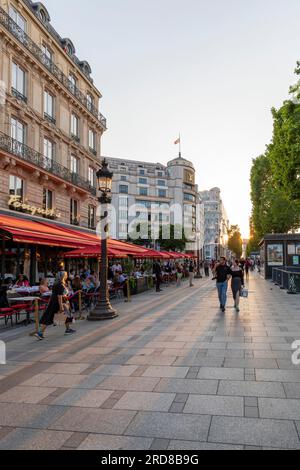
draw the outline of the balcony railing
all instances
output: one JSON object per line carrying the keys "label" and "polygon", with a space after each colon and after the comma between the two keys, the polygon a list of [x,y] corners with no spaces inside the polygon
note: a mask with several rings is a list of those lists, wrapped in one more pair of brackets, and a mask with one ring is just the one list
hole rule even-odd
{"label": "balcony railing", "polygon": [[80,143],[80,137],[77,135],[71,133],[71,137],[76,143]]}
{"label": "balcony railing", "polygon": [[56,119],[53,117],[46,113],[44,113],[44,118],[50,122],[51,123],[55,125],[56,125]]}
{"label": "balcony railing", "polygon": [[96,188],[90,185],[89,181],[76,174],[75,175],[67,168],[55,161],[44,156],[35,150],[0,132],[0,149],[9,153],[44,170],[66,181],[92,193],[93,196],[96,196]]}
{"label": "balcony railing", "polygon": [[6,28],[41,64],[46,67],[49,72],[83,105],[94,117],[96,117],[105,129],[107,128],[107,123],[106,119],[98,110],[95,106],[88,102],[87,98],[50,59],[46,56],[38,45],[32,41],[30,37],[16,24],[4,10],[1,6],[0,9],[0,24]]}
{"label": "balcony railing", "polygon": [[12,86],[12,95],[18,100],[20,100],[26,103],[27,103],[27,97],[23,94],[14,88]]}

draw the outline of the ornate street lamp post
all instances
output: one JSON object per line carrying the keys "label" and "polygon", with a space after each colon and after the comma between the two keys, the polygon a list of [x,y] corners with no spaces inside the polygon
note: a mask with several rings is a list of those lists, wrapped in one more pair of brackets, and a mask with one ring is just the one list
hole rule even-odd
{"label": "ornate street lamp post", "polygon": [[195,276],[196,279],[202,279],[202,276],[200,268],[200,239],[197,233],[197,272]]}
{"label": "ornate street lamp post", "polygon": [[[111,306],[109,298],[107,278],[108,266],[107,246],[107,242],[109,227],[107,222],[105,226],[103,222],[101,224],[101,251],[100,274],[100,288],[98,301],[95,309],[89,315],[88,320],[93,321],[101,321],[111,319],[118,316],[117,312]],[[107,220],[108,214],[107,205],[110,204],[112,199],[111,194],[113,173],[108,168],[108,164],[104,158],[104,160],[101,169],[96,173],[98,185],[100,193],[99,202],[104,208],[103,214],[101,217],[101,221]]]}

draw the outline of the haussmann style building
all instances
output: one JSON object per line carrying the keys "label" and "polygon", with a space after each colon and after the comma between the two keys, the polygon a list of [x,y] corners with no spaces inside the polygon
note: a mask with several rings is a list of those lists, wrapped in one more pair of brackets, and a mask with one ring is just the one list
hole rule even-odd
{"label": "haussmann style building", "polygon": [[[48,264],[58,256],[58,252],[68,246],[64,237],[64,230],[72,230],[82,236],[85,230],[94,230],[96,223],[97,193],[95,175],[100,166],[101,138],[106,128],[106,120],[99,111],[100,93],[93,83],[91,68],[88,62],[77,57],[75,47],[71,39],[61,37],[51,24],[50,14],[42,3],[28,0],[0,1],[0,213],[0,227],[9,228],[18,244],[10,243],[6,249],[5,270],[15,275],[23,266],[42,272],[52,268]],[[45,231],[44,226],[52,228],[47,241],[41,236],[40,242],[33,245],[31,234]],[[19,232],[18,223],[22,219],[23,234]],[[72,247],[76,247],[76,236]]]}

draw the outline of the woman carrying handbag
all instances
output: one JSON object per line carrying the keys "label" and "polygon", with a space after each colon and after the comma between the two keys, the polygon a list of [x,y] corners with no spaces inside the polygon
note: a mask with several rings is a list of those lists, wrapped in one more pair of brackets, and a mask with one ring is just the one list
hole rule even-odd
{"label": "woman carrying handbag", "polygon": [[240,266],[239,261],[237,258],[234,262],[233,266],[231,267],[231,271],[230,273],[232,277],[231,284],[232,292],[233,294],[234,304],[237,314],[240,310],[239,305],[241,293],[244,286],[244,274],[242,269]]}
{"label": "woman carrying handbag", "polygon": [[56,278],[56,282],[54,283],[52,293],[49,304],[45,312],[40,321],[41,329],[35,336],[40,340],[44,340],[44,333],[47,327],[54,324],[54,319],[55,315],[62,315],[65,322],[66,329],[65,334],[72,334],[77,331],[71,329],[70,326],[73,322],[70,305],[68,299],[69,291],[68,293],[67,283],[68,275],[66,271],[62,271],[57,274]]}

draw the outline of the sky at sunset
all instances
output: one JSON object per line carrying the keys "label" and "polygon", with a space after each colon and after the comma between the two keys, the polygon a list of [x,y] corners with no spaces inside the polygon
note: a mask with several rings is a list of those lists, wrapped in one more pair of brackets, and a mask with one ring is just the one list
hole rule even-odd
{"label": "sky at sunset", "polygon": [[103,138],[101,154],[114,157],[166,163],[177,155],[178,148],[173,144],[181,131],[183,156],[193,162],[197,173],[196,179],[200,190],[220,186],[223,199],[231,223],[240,225],[243,236],[248,236],[248,222],[251,211],[249,177],[252,159],[264,152],[265,147],[270,141],[272,133],[271,107],[279,107],[288,96],[289,86],[297,81],[293,73],[300,54],[300,2],[293,0],[253,0],[249,2],[238,0],[188,0],[184,2],[176,0],[86,0],[43,0],[54,26],[62,37],[69,37],[75,44],[77,57],[90,63],[95,84],[102,94],[101,111],[108,119],[108,129]]}

